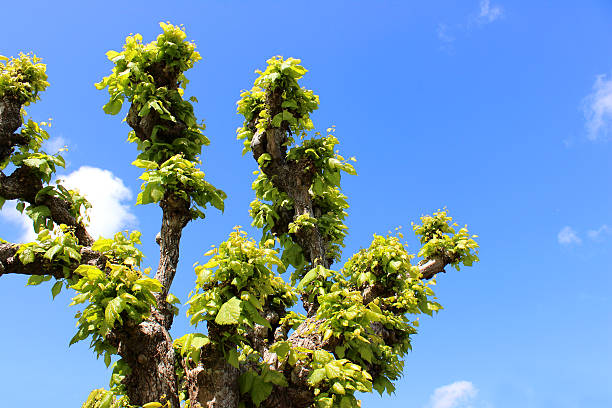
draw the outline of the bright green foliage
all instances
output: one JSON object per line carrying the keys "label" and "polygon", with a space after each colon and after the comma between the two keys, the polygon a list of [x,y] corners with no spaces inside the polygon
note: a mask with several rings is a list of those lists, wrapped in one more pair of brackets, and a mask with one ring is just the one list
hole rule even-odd
{"label": "bright green foliage", "polygon": [[137,204],[146,204],[160,201],[166,193],[171,193],[186,200],[192,199],[191,213],[193,218],[204,218],[204,214],[199,208],[205,209],[207,204],[211,203],[216,209],[223,210],[224,206],[225,193],[204,180],[204,173],[195,167],[194,162],[184,159],[182,155],[177,154],[158,166],[154,161],[137,160],[132,164],[148,170],[139,177],[144,180],[142,187],[142,192],[138,194]]}
{"label": "bright green foliage", "polygon": [[414,232],[418,235],[423,246],[418,255],[419,256],[427,259],[436,258],[448,258],[452,266],[459,270],[459,265],[472,266],[473,263],[479,260],[477,251],[478,245],[473,238],[477,238],[477,235],[470,236],[466,226],[457,231],[454,229],[458,225],[452,222],[452,218],[448,216],[446,211],[439,211],[430,216],[421,217],[422,225],[413,225]]}
{"label": "bright green foliage", "polygon": [[[187,312],[191,317],[191,325],[203,321],[214,321],[217,325],[234,326],[241,330],[252,327],[255,322],[269,328],[269,324],[260,314],[265,304],[274,309],[285,310],[293,305],[297,299],[291,288],[283,282],[282,278],[271,270],[275,266],[283,273],[284,266],[273,247],[275,240],[270,240],[258,246],[254,240],[247,239],[245,232],[237,228],[223,244],[207,253],[213,257],[205,264],[196,266],[195,270],[197,275],[196,290],[187,302],[190,306]],[[227,338],[234,344],[239,344],[245,338],[231,334],[232,338]],[[231,331],[237,335],[239,331]]]}
{"label": "bright green foliage", "polygon": [[175,340],[173,344],[178,353],[185,358],[191,359],[192,362],[196,364],[199,362],[201,352],[201,348],[210,342],[208,336],[198,333],[191,333],[183,336]]}
{"label": "bright green foliage", "polygon": [[[35,242],[22,244],[17,252],[21,263],[25,265],[34,262],[36,255],[42,255],[44,259],[51,263],[62,267],[65,277],[69,277],[70,265],[81,261],[81,255],[79,251],[81,247],[78,243],[76,238],[69,228],[63,225],[60,228],[60,233],[54,233],[49,230],[45,229],[39,233]],[[28,280],[28,285],[37,285],[43,282],[51,279],[51,275],[31,275]],[[58,280],[52,288],[53,299],[62,290],[63,280]],[[73,281],[69,280],[68,284]]]}
{"label": "bright green foliage", "polygon": [[[315,129],[309,114],[319,107],[319,97],[311,91],[299,86],[297,81],[308,71],[300,65],[300,59],[289,58],[285,60],[281,56],[269,59],[265,71],[256,70],[256,73],[260,74],[251,90],[241,92],[241,98],[238,102],[238,112],[245,117],[245,125],[237,130],[239,140],[244,140],[244,147],[243,154],[250,150],[250,144],[254,134],[248,125],[253,119],[258,118],[255,124],[256,129],[266,129],[270,127],[280,127],[285,124],[292,134],[303,137],[306,131]],[[265,101],[266,91],[270,92],[277,90],[282,94],[282,112],[272,115]],[[293,139],[289,138],[289,144],[293,144]]]}
{"label": "bright green foliage", "polygon": [[[104,107],[105,113],[118,114],[126,98],[141,118],[150,116],[158,120],[152,129],[150,138],[139,138],[135,131],[130,132],[128,141],[137,143],[140,153],[134,165],[147,170],[141,177],[145,182],[136,204],[158,203],[167,193],[172,193],[187,200],[192,199],[191,215],[193,219],[205,217],[202,211],[208,203],[223,211],[225,193],[204,180],[204,173],[196,168],[203,145],[209,145],[209,140],[201,133],[206,126],[197,123],[192,104],[182,98],[188,81],[183,72],[193,67],[201,58],[193,43],[186,41],[186,34],[182,28],[170,24],[160,23],[163,31],[152,43],[143,44],[141,34],[127,37],[122,52],[110,51],[106,55],[115,65],[113,73],[95,85],[99,89],[109,88],[110,100]],[[172,137],[165,134],[171,129]]]}
{"label": "bright green foliage", "polygon": [[130,406],[127,397],[117,398],[113,392],[103,389],[97,389],[92,391],[89,395],[87,400],[82,406],[82,408],[129,408]]}
{"label": "bright green foliage", "polygon": [[[354,167],[334,151],[335,147],[339,142],[333,134],[334,128],[329,128],[326,137],[317,132],[313,138],[304,140],[308,131],[315,128],[309,114],[318,108],[319,98],[311,91],[299,86],[298,80],[308,71],[299,64],[300,60],[289,58],[275,57],[267,61],[268,65],[265,71],[257,71],[259,75],[252,90],[243,92],[238,103],[238,112],[245,117],[244,126],[237,130],[239,140],[244,140],[244,153],[250,150],[251,142],[254,136],[252,122],[256,119],[254,130],[278,127],[290,132],[285,145],[289,147],[286,160],[304,163],[313,174],[312,183],[309,190],[313,203],[321,212],[320,216],[313,220],[301,219],[293,220],[288,233],[277,234],[284,249],[283,261],[292,265],[297,269],[293,276],[300,277],[306,272],[303,255],[300,248],[290,236],[303,224],[307,226],[317,226],[328,245],[327,255],[329,259],[339,260],[347,227],[344,223],[348,206],[346,198],[340,191],[340,172],[343,171],[353,175],[357,174]],[[280,214],[284,212],[292,213],[294,204],[287,194],[279,192],[264,173],[260,172],[253,184],[257,199],[251,203],[251,215],[254,219],[253,225],[263,229],[264,233],[263,240],[269,239]],[[276,92],[280,94],[283,111],[272,116],[265,96]],[[259,164],[263,169],[271,157],[266,153],[259,158]],[[290,135],[298,135],[304,142],[300,145],[294,145],[295,139]]]}
{"label": "bright green foliage", "polygon": [[[251,369],[243,373],[239,378],[240,394],[249,394],[254,405],[258,407],[271,393],[274,385],[285,387],[288,386],[287,380],[281,372],[270,370],[268,366],[264,364],[259,367],[260,372]],[[239,408],[243,408],[247,406],[244,401],[239,404]]]}
{"label": "bright green foliage", "polygon": [[8,58],[0,55],[0,98],[7,97],[17,99],[18,102],[26,106],[39,99],[39,93],[45,90],[49,84],[47,81],[46,68],[45,64],[40,63],[41,59],[32,54],[25,54],[21,53],[18,58]]}
{"label": "bright green foliage", "polygon": [[[122,52],[110,51],[106,55],[115,65],[112,73],[95,86],[99,89],[109,88],[110,100],[104,107],[105,112],[113,115],[119,113],[125,99],[137,106],[139,116],[143,117],[153,112],[162,119],[172,123],[181,122],[187,126],[181,137],[175,139],[172,143],[157,137],[158,130],[163,129],[165,125],[159,125],[158,129],[153,129],[152,140],[139,141],[132,131],[129,141],[138,141],[138,147],[142,152],[138,158],[160,163],[179,153],[184,155],[186,159],[192,160],[201,153],[201,146],[209,143],[207,138],[201,133],[205,126],[197,124],[191,103],[183,99],[184,90],[188,82],[183,72],[193,67],[201,58],[193,43],[186,41],[186,34],[182,28],[170,24],[160,23],[163,33],[158,36],[156,41],[144,45],[140,34],[127,37]],[[164,69],[166,78],[177,81],[174,83],[154,83],[154,71]]]}
{"label": "bright green foliage", "polygon": [[127,232],[117,232],[113,238],[114,239],[109,239],[101,237],[92,245],[91,249],[99,252],[106,256],[111,264],[123,264],[134,267],[139,267],[144,255],[136,246],[141,244],[141,233],[138,231],[132,231],[128,236]]}
{"label": "bright green foliage", "polygon": [[354,395],[355,391],[364,392],[372,392],[372,378],[368,372],[363,370],[360,366],[346,359],[335,359],[332,354],[323,350],[317,350],[313,352],[312,369],[308,379],[308,384],[322,391],[316,394],[315,401],[316,407],[326,407],[356,408],[360,406]]}
{"label": "bright green foliage", "polygon": [[122,359],[118,359],[112,366],[113,371],[111,377],[109,384],[110,385],[110,389],[116,396],[125,395],[126,391],[125,385],[123,381],[127,375],[131,373],[131,369],[128,364]]}
{"label": "bright green foliage", "polygon": [[[111,355],[116,353],[116,349],[106,341],[107,334],[117,325],[122,325],[128,323],[135,325],[140,323],[150,315],[151,308],[157,304],[153,293],[161,291],[161,284],[157,280],[147,277],[137,268],[142,257],[140,251],[134,249],[134,243],[139,243],[139,233],[132,233],[129,239],[121,234],[117,234],[115,242],[110,243],[108,239],[100,239],[93,245],[99,250],[108,254],[110,259],[104,272],[92,265],[81,265],[73,272],[81,277],[77,283],[70,287],[79,293],[73,299],[71,306],[86,302],[90,304],[81,312],[77,313],[78,323],[78,331],[69,344],[92,337],[91,346],[98,355],[105,353],[105,363],[109,366]],[[112,263],[116,261],[122,263]]]}

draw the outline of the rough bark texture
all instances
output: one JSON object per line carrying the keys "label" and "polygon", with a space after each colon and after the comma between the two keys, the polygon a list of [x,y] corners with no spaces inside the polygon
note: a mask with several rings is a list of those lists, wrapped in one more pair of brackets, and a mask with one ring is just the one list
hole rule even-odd
{"label": "rough bark texture", "polygon": [[236,408],[240,400],[238,381],[240,371],[228,363],[220,346],[223,330],[231,330],[231,327],[217,325],[213,322],[208,322],[208,335],[211,342],[202,348],[200,362],[196,368],[186,368],[189,387],[189,397],[192,408],[202,407],[207,408]]}
{"label": "rough bark texture", "polygon": [[124,381],[131,404],[139,406],[154,401],[165,403],[169,400],[172,407],[179,407],[177,380],[175,370],[175,355],[170,335],[164,326],[155,321],[145,321],[133,328],[128,324],[118,330],[114,330],[109,338],[118,349],[118,353],[130,366],[131,372]]}
{"label": "rough bark texture", "polygon": [[[7,274],[36,275],[50,275],[58,279],[66,277],[64,274],[63,268],[50,262],[41,255],[37,256],[33,262],[23,265],[16,254],[20,246],[15,244],[6,243],[0,245],[0,276]],[[80,250],[81,258],[80,264],[75,263],[71,264],[71,272],[81,264],[85,264],[95,266],[103,270],[106,263],[106,257],[96,251],[92,251],[89,247],[85,247]]]}
{"label": "rough bark texture", "polygon": [[[270,120],[266,130],[256,130],[255,125],[256,117],[249,125],[251,130],[255,132],[251,142],[251,150],[256,161],[265,153],[269,154],[272,158],[262,170],[278,190],[287,194],[293,201],[293,214],[282,214],[275,226],[275,233],[288,231],[288,224],[301,215],[307,215],[312,218],[317,218],[319,211],[314,204],[309,191],[315,173],[315,166],[308,160],[293,161],[287,159],[287,149],[285,144],[289,130],[285,122],[279,127],[273,127]],[[328,244],[316,225],[315,227],[303,227],[291,236],[302,249],[306,261],[313,266],[321,265],[327,268],[331,266],[333,260],[326,256]],[[282,111],[282,96],[280,88],[266,93],[266,102],[269,107],[270,119]],[[316,300],[312,303],[308,301],[308,296],[303,296],[302,301],[309,317],[314,315],[318,307]]]}
{"label": "rough bark texture", "polygon": [[175,276],[179,258],[179,245],[182,234],[182,230],[190,220],[189,203],[182,199],[168,193],[162,200],[160,204],[163,210],[162,223],[159,242],[160,248],[160,260],[155,278],[162,284],[162,291],[156,295],[160,317],[160,321],[167,330],[171,327],[173,319],[173,315],[166,300],[170,287]]}

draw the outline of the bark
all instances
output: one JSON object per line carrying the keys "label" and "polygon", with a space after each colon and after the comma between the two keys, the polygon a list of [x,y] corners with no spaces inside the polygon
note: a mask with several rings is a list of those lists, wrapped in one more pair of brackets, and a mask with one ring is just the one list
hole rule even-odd
{"label": "bark", "polygon": [[[266,130],[257,130],[252,138],[251,145],[253,156],[256,161],[265,153],[269,154],[273,160],[267,162],[266,166],[261,168],[264,173],[278,190],[287,194],[293,201],[293,213],[289,217],[285,213],[276,223],[273,232],[276,233],[288,231],[288,224],[301,215],[307,215],[312,218],[317,218],[317,212],[309,192],[316,170],[314,164],[308,159],[297,161],[287,160],[287,149],[285,145],[289,129],[284,121],[280,127],[273,127],[269,119]],[[292,234],[292,239],[302,248],[305,260],[313,266],[320,265],[330,268],[332,261],[326,257],[327,243],[320,230],[316,227],[302,227],[296,233]],[[270,118],[282,111],[282,90],[278,88],[266,93],[266,102],[269,108]],[[317,301],[309,302],[306,295],[302,300],[308,316],[314,316],[318,307]],[[249,125],[252,131],[256,130],[254,125],[256,118]]]}
{"label": "bark", "polygon": [[162,284],[162,291],[156,295],[158,306],[159,316],[158,320],[168,329],[172,326],[173,315],[166,301],[169,290],[175,276],[179,258],[179,245],[182,234],[182,230],[190,220],[189,203],[182,199],[171,194],[167,194],[162,200],[160,204],[163,210],[162,224],[159,237],[160,253],[160,260],[155,278]]}
{"label": "bark", "polygon": [[124,381],[131,405],[140,406],[149,402],[159,402],[165,404],[168,400],[173,408],[179,408],[177,380],[175,370],[175,355],[171,336],[163,325],[152,319],[133,327],[128,326],[115,331],[107,338],[117,346],[119,355],[129,364],[131,371]]}
{"label": "bark", "polygon": [[187,370],[188,383],[190,384],[189,393],[192,408],[200,407],[209,408],[236,408],[240,400],[238,381],[240,373],[238,369],[232,366],[226,361],[225,354],[221,348],[222,333],[230,329],[226,326],[221,326],[209,321],[208,326],[208,335],[211,342],[202,348],[200,364],[195,369]]}
{"label": "bark", "polygon": [[22,125],[22,120],[20,112],[21,108],[21,102],[17,99],[6,96],[1,98],[0,99],[0,163],[1,163],[8,159],[13,152],[14,146],[27,143],[21,135],[15,135],[14,132]]}
{"label": "bark", "polygon": [[23,265],[16,254],[20,246],[15,244],[8,243],[0,244],[0,276],[7,274],[36,275],[50,275],[58,279],[70,277],[70,273],[74,271],[80,264],[86,264],[98,267],[103,270],[107,260],[105,256],[98,252],[85,247],[80,250],[81,258],[81,263],[72,263],[68,276],[64,275],[63,267],[57,265],[52,263],[43,257],[43,253],[36,256],[33,262]]}
{"label": "bark", "polygon": [[[176,357],[173,349],[171,337],[168,332],[173,322],[173,315],[166,299],[176,273],[179,257],[179,247],[183,229],[190,220],[190,202],[167,192],[159,204],[163,212],[161,229],[156,240],[160,247],[160,258],[155,277],[162,285],[162,291],[156,294],[157,306],[148,320],[135,327],[113,333],[119,353],[130,366],[131,372],[125,379],[127,394],[131,404],[138,405],[153,401],[170,402],[172,408],[179,408],[177,377],[175,371]],[[162,120],[154,109],[144,116],[139,116],[140,106],[132,104],[126,118],[127,123],[133,128],[137,137],[141,140],[158,141],[169,143],[181,136],[186,127],[185,123]],[[179,70],[159,62],[147,67],[147,72],[152,75],[156,86],[177,90]],[[152,135],[157,126],[158,131],[155,140]]]}

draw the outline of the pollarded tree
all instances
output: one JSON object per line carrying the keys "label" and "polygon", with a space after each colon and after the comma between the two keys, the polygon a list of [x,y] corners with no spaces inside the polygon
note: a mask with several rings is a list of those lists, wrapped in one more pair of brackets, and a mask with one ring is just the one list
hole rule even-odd
{"label": "pollarded tree", "polygon": [[[348,204],[340,189],[341,173],[356,174],[352,165],[334,151],[338,141],[331,128],[324,135],[315,131],[309,115],[320,106],[318,96],[298,84],[306,71],[297,59],[270,58],[251,90],[242,92],[237,111],[245,118],[238,137],[260,166],[253,186],[256,198],[251,204],[252,225],[262,229],[262,238],[257,242],[238,229],[208,254],[208,262],[195,267],[196,285],[187,303],[191,324],[206,323],[207,333],[190,333],[173,340],[169,333],[179,301],[169,291],[177,270],[182,229],[190,222],[203,218],[207,204],[222,210],[226,194],[204,180],[204,174],[198,169],[201,147],[209,143],[195,117],[192,104],[182,96],[188,82],[184,73],[201,58],[181,27],[161,23],[163,32],[152,43],[144,44],[140,35],[128,36],[121,52],[110,51],[106,54],[116,67],[95,87],[108,90],[110,98],[103,111],[117,115],[126,100],[130,105],[126,120],[132,130],[128,138],[140,150],[134,165],[143,169],[143,185],[136,204],[157,203],[164,212],[158,240],[161,259],[154,277],[142,269],[139,232],[94,240],[87,231],[87,200],[53,180],[56,167],[65,165],[62,157],[41,151],[42,142],[49,137],[43,123],[26,120],[24,107],[36,101],[48,85],[44,65],[32,54],[0,61],[0,201],[17,200],[17,208],[31,217],[38,239],[22,245],[0,242],[0,274],[29,274],[29,285],[55,279],[52,291],[54,297],[64,286],[76,292],[71,305],[83,305],[76,315],[79,329],[71,342],[90,339],[92,348],[109,365],[117,355],[109,390],[94,390],[83,406],[100,408],[133,406],[154,407],[358,407],[357,392],[391,392],[403,369],[402,357],[410,350],[418,314],[431,314],[440,309],[430,285],[431,279],[449,265],[457,267],[477,261],[477,245],[465,227],[457,230],[446,210],[422,217],[414,229],[422,245],[416,266],[399,236],[375,236],[371,245],[351,257],[340,269],[331,266],[341,258]],[[290,285],[279,274],[291,269]],[[306,313],[299,313],[298,297]]]}

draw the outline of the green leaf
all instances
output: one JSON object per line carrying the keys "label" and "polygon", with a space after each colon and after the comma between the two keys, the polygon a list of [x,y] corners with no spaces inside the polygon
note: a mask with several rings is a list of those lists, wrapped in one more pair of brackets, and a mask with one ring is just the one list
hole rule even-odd
{"label": "green leaf", "polygon": [[313,370],[309,377],[307,381],[309,385],[314,386],[315,386],[325,379],[327,378],[326,372],[325,369],[321,368]]}
{"label": "green leaf", "polygon": [[326,364],[331,361],[333,360],[333,356],[328,352],[323,350],[315,350],[313,354],[313,360],[318,363],[322,364]]}
{"label": "green leaf", "polygon": [[43,275],[33,275],[31,276],[30,276],[27,282],[27,286],[31,286],[38,285],[44,281],[45,276]]}
{"label": "green leaf", "polygon": [[194,348],[199,349],[210,343],[210,341],[208,337],[202,334],[196,333],[193,338],[191,345]]}
{"label": "green leaf", "polygon": [[339,382],[335,382],[332,387],[332,392],[333,392],[337,394],[344,395],[346,392],[343,386]]}
{"label": "green leaf", "polygon": [[145,289],[149,290],[151,292],[160,292],[162,288],[162,284],[157,280],[152,278],[143,278],[136,280],[134,283],[139,285]]}
{"label": "green leaf", "polygon": [[325,371],[327,378],[331,379],[341,377],[341,371],[339,367],[332,363],[333,364],[326,364],[325,367]]}
{"label": "green leaf", "polygon": [[401,265],[401,261],[395,260],[397,261],[393,261],[389,262],[389,266],[393,271],[397,272],[399,269]]}
{"label": "green leaf", "polygon": [[81,256],[80,253],[73,248],[71,247],[65,247],[64,249],[65,255],[66,253],[69,257],[70,258],[78,262],[79,261],[81,260]]}
{"label": "green leaf", "polygon": [[286,355],[290,352],[291,348],[290,343],[286,341],[282,341],[274,344],[269,350],[275,353],[276,353],[280,360],[284,359]]}
{"label": "green leaf", "polygon": [[236,297],[232,297],[232,298],[223,304],[220,309],[215,319],[215,323],[223,325],[232,325],[238,323],[241,310],[242,301]]}
{"label": "green leaf", "polygon": [[80,266],[75,269],[74,273],[82,276],[86,278],[91,281],[95,280],[103,276],[105,274],[96,267],[92,265],[78,265]]}
{"label": "green leaf", "polygon": [[229,364],[234,367],[238,369],[239,367],[238,354],[236,350],[235,349],[231,349],[229,352],[228,361]]}
{"label": "green leaf", "polygon": [[52,295],[53,299],[59,294],[61,290],[63,285],[63,281],[57,281],[53,286],[51,290]]}
{"label": "green leaf", "polygon": [[251,392],[251,396],[254,404],[258,407],[270,394],[272,390],[272,384],[266,383],[259,377],[255,377]]}
{"label": "green leaf", "polygon": [[119,113],[122,107],[123,102],[123,98],[116,98],[118,99],[113,99],[103,106],[103,108],[104,112],[111,115],[115,115]]}
{"label": "green leaf", "polygon": [[142,408],[158,408],[162,407],[162,404],[158,402],[150,402],[143,405]]}
{"label": "green leaf", "polygon": [[155,162],[147,160],[138,159],[134,161],[131,164],[137,167],[146,169],[150,170],[154,170],[158,168],[158,164]]}
{"label": "green leaf", "polygon": [[111,300],[106,307],[105,312],[105,323],[110,327],[114,327],[114,322],[118,320],[121,323],[123,323],[122,318],[121,320],[120,314],[123,310],[126,303],[124,299],[120,297],[118,297]]}
{"label": "green leaf", "polygon": [[316,268],[314,268],[309,271],[303,278],[298,285],[296,289],[300,290],[302,289],[317,278],[318,272]]}
{"label": "green leaf", "polygon": [[333,406],[333,398],[321,398],[317,399],[317,408],[332,408]]}
{"label": "green leaf", "polygon": [[35,258],[35,254],[33,250],[29,247],[27,247],[19,254],[19,258],[22,264],[25,265],[34,262]]}
{"label": "green leaf", "polygon": [[252,387],[254,379],[257,376],[252,371],[248,371],[246,372],[240,376],[239,381],[240,390],[241,394],[244,394],[250,391]]}
{"label": "green leaf", "polygon": [[110,392],[108,392],[103,399],[102,399],[98,408],[110,408],[113,398],[113,394]]}
{"label": "green leaf", "polygon": [[347,396],[343,397],[342,398],[340,402],[340,408],[353,408],[353,400],[349,397],[345,397]]}

